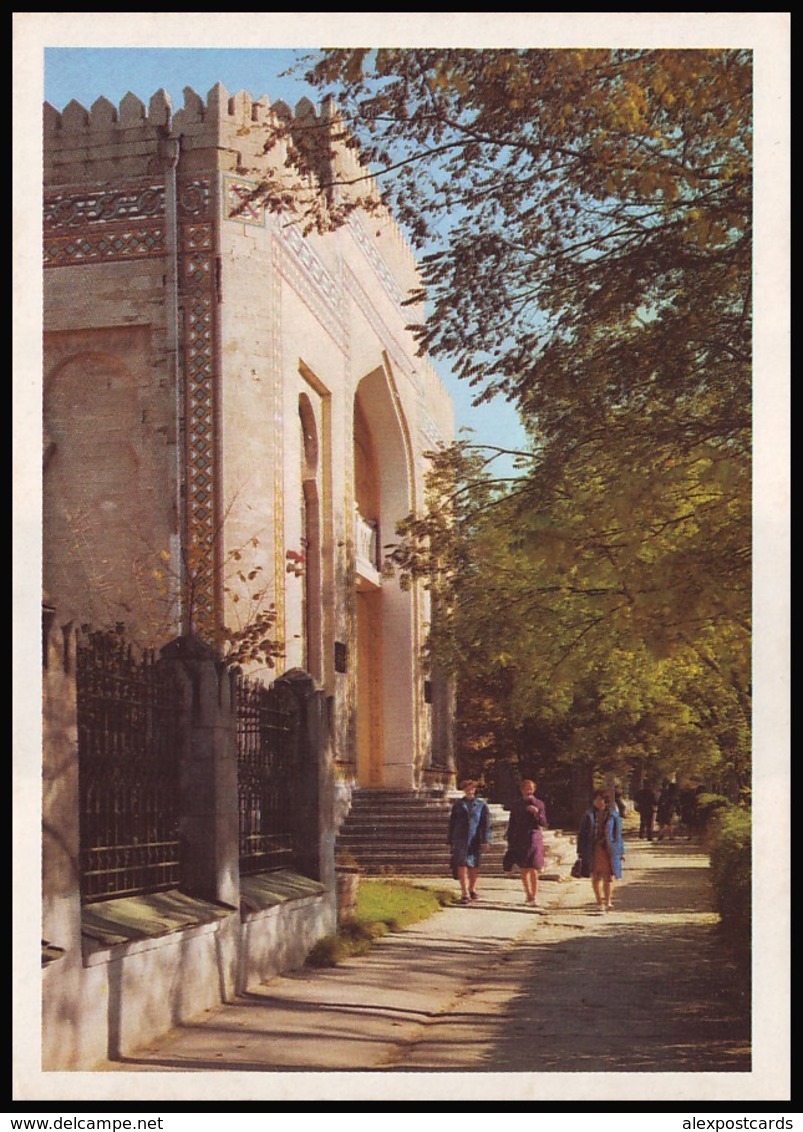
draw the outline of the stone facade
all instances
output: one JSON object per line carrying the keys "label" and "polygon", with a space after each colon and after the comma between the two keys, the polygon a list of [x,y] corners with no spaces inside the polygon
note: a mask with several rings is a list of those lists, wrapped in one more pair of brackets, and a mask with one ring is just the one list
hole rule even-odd
{"label": "stone facade", "polygon": [[[429,618],[427,593],[380,574],[381,547],[394,540],[397,521],[423,502],[425,451],[453,436],[451,400],[429,362],[417,357],[409,325],[422,313],[402,304],[419,279],[414,258],[394,220],[385,212],[355,212],[334,232],[305,234],[287,215],[266,209],[260,188],[265,177],[285,174],[282,144],[265,154],[266,131],[277,115],[306,129],[331,130],[334,118],[305,101],[291,110],[216,86],[204,100],[188,88],[178,111],[161,91],[146,106],[129,94],[117,108],[102,98],[88,110],[73,101],[61,114],[44,105],[44,579],[47,598],[63,618],[103,627],[124,621],[129,635],[159,646],[179,633],[195,632],[214,645],[272,605],[283,652],[275,673],[301,667],[326,696],[335,762],[344,784],[414,789],[452,785],[450,698],[446,682],[426,676],[420,660]],[[345,148],[323,172],[345,181],[361,171]],[[292,192],[320,191],[313,174],[289,185]]]}

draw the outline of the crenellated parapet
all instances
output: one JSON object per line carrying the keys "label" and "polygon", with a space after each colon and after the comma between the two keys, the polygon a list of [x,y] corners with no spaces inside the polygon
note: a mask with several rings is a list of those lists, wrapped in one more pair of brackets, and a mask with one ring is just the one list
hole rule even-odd
{"label": "crenellated parapet", "polygon": [[[282,102],[272,108],[266,96],[256,99],[244,91],[231,95],[218,83],[208,93],[205,100],[188,86],[183,93],[183,106],[175,108],[168,92],[159,89],[146,104],[129,92],[117,107],[102,96],[88,110],[74,99],[60,112],[45,102],[43,115],[45,184],[53,185],[153,175],[164,166],[160,143],[168,136],[180,139],[183,162],[191,173],[193,165],[210,170],[210,152],[217,155],[213,163],[221,168],[259,171],[261,167],[283,161],[287,151],[280,144],[266,157],[265,146],[271,127],[294,116]],[[307,117],[311,106],[305,99],[297,111]]]}
{"label": "crenellated parapet", "polygon": [[73,99],[60,114],[48,103],[44,104],[43,125],[44,180],[46,185],[104,182],[153,175],[159,169],[159,142],[169,128],[173,112],[169,96],[161,89],[151,98],[148,108],[133,94],[128,93],[117,108],[107,98],[99,98],[89,110]]}
{"label": "crenellated parapet", "polygon": [[[167,137],[180,139],[180,175],[191,178],[219,171],[258,180],[262,174],[279,171],[285,184],[292,185],[293,177],[285,164],[290,146],[301,156],[305,171],[295,175],[296,184],[307,191],[319,189],[334,203],[365,196],[377,203],[365,225],[370,241],[379,249],[392,275],[397,276],[404,293],[418,282],[416,259],[403,232],[380,200],[379,184],[360,163],[357,152],[342,140],[344,125],[331,100],[326,100],[320,109],[305,97],[292,109],[282,101],[271,104],[266,96],[255,98],[243,90],[231,94],[218,83],[203,98],[190,87],[183,89],[183,105],[175,108],[169,94],[160,88],[146,104],[129,92],[117,106],[102,96],[88,109],[74,99],[60,112],[46,102],[43,111],[44,153],[44,183],[50,191],[60,186],[105,185],[163,177],[168,161]],[[365,252],[367,246],[362,231],[354,236]]]}

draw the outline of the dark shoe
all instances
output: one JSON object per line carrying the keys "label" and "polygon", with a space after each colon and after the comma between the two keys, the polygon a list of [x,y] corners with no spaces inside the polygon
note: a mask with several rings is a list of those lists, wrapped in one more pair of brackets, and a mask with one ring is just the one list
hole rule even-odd
{"label": "dark shoe", "polygon": [[478,894],[474,891],[470,891],[469,895],[470,899],[470,900],[475,901],[479,899]]}
{"label": "dark shoe", "polygon": [[463,904],[465,905],[470,903],[470,899],[468,895],[464,895],[460,897],[459,903]]}

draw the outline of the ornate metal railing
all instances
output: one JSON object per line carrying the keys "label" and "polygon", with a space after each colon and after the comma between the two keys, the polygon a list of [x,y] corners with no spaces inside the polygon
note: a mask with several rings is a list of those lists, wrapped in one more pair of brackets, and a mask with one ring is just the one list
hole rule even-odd
{"label": "ornate metal railing", "polygon": [[355,550],[356,564],[358,571],[376,583],[380,581],[379,534],[377,520],[366,520],[355,507]]}
{"label": "ornate metal railing", "polygon": [[280,681],[270,687],[241,676],[237,680],[237,728],[240,849],[239,854],[241,876],[295,865],[298,833],[296,826],[303,786],[302,773],[301,715],[298,702],[291,689]]}
{"label": "ornate metal railing", "polygon": [[136,655],[119,634],[94,632],[78,637],[76,672],[79,770],[81,895],[84,903],[157,891],[177,886],[180,880],[178,821],[178,698],[169,671],[151,651]]}

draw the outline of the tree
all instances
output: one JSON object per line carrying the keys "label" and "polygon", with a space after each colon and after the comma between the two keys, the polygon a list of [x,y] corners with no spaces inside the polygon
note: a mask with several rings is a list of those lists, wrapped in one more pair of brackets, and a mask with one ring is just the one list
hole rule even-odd
{"label": "tree", "polygon": [[[561,466],[567,454],[598,441],[613,425],[624,448],[643,452],[642,437],[683,452],[704,440],[744,447],[749,426],[751,330],[751,60],[749,51],[671,50],[486,50],[326,50],[306,78],[336,100],[343,130],[332,129],[331,140],[360,138],[362,161],[371,168],[397,218],[424,249],[422,296],[431,304],[427,323],[416,327],[422,350],[452,360],[458,373],[478,387],[480,399],[500,392],[516,401],[544,456]],[[633,416],[641,426],[634,435],[628,424]],[[341,196],[360,187],[340,185]]]}
{"label": "tree", "polygon": [[411,309],[426,300],[428,316],[413,326],[422,351],[447,359],[483,400],[500,394],[515,402],[532,440],[514,483],[495,483],[483,460],[463,441],[434,459],[434,505],[425,516],[411,516],[393,559],[404,570],[428,578],[438,612],[431,648],[456,673],[479,705],[483,678],[505,688],[505,707],[522,728],[536,724],[571,759],[641,753],[747,773],[749,724],[752,167],[752,59],[745,50],[382,50],[326,50],[310,63],[307,79],[337,102],[338,110],[309,125],[323,147],[359,140],[366,176],[339,177],[333,149],[319,162],[338,224],[347,205],[380,195],[422,250],[422,287],[410,296]]}
{"label": "tree", "polygon": [[625,774],[635,765],[731,779],[745,786],[749,775],[750,702],[749,627],[741,619],[745,588],[749,589],[749,563],[735,555],[721,560],[711,557],[710,538],[723,546],[731,528],[738,531],[749,491],[701,458],[689,483],[676,469],[665,468],[658,500],[648,479],[635,490],[628,474],[603,476],[579,463],[565,468],[559,494],[540,494],[537,469],[521,479],[516,491],[497,486],[477,455],[458,447],[435,457],[429,484],[435,498],[428,514],[408,520],[392,557],[400,570],[423,579],[438,596],[430,647],[439,662],[460,675],[461,749],[473,763],[472,773],[513,755],[520,763],[548,750],[553,763],[596,765]]}

